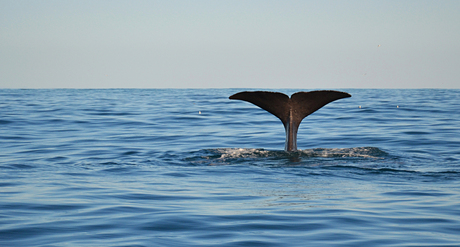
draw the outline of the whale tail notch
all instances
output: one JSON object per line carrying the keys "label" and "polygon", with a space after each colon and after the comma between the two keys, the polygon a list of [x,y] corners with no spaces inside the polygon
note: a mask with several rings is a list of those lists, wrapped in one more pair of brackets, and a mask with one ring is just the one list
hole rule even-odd
{"label": "whale tail notch", "polygon": [[351,95],[344,92],[328,90],[320,90],[322,91],[299,92],[295,93],[290,97],[282,93],[277,92],[259,91],[246,91],[237,93],[229,97],[229,99],[240,100],[246,101],[258,106],[263,109],[273,114],[281,120],[285,128],[286,135],[285,150],[288,151],[293,151],[297,150],[297,134],[298,128],[302,120],[306,117],[329,103],[339,99],[351,97]]}

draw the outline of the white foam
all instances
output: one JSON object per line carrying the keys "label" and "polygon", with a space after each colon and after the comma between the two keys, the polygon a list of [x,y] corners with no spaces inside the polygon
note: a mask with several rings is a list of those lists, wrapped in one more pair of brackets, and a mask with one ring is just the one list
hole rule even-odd
{"label": "white foam", "polygon": [[[301,156],[312,157],[334,158],[341,157],[379,158],[384,152],[377,148],[373,147],[356,147],[354,148],[319,148],[311,149],[299,150],[295,153]],[[271,151],[262,149],[244,148],[221,148],[213,150],[221,155],[218,159],[252,158],[269,157],[279,157],[289,155],[289,154],[283,151]]]}
{"label": "white foam", "polygon": [[257,149],[237,148],[220,148],[222,149],[217,149],[215,150],[221,153],[220,159],[237,158],[254,158],[264,156],[269,156],[271,151],[263,150],[265,149]]}
{"label": "white foam", "polygon": [[350,157],[373,158],[379,158],[378,156],[382,154],[383,152],[377,148],[371,147],[357,147],[353,148],[318,148],[314,149],[298,150],[307,156],[316,157],[322,157],[326,158],[331,157]]}

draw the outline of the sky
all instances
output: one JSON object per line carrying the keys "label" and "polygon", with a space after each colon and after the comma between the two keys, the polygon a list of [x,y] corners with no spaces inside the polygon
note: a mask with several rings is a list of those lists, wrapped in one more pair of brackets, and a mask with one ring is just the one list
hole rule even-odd
{"label": "sky", "polygon": [[398,1],[298,1],[204,0],[183,1],[167,0],[161,1],[75,0],[0,0],[0,88],[300,88],[323,89],[362,88],[437,88],[460,89],[460,1]]}

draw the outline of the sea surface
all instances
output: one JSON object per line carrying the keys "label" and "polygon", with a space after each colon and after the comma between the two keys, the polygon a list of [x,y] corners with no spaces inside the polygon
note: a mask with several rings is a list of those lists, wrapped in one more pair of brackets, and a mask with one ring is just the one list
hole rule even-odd
{"label": "sea surface", "polygon": [[[352,97],[332,102],[303,120],[298,133],[298,152],[284,153],[285,132],[281,121],[267,112],[247,102],[227,99],[231,95],[245,89],[29,89],[0,89],[0,246],[460,246],[460,90],[421,89],[417,90],[345,89]],[[312,89],[281,89],[275,90],[288,94]]]}

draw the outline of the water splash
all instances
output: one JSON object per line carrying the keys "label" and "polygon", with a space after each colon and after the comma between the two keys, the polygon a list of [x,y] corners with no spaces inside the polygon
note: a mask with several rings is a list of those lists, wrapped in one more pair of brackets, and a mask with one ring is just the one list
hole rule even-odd
{"label": "water splash", "polygon": [[331,162],[335,162],[339,159],[343,158],[348,159],[361,159],[365,162],[371,159],[383,159],[389,154],[375,147],[356,147],[354,148],[320,148],[300,150],[293,152],[288,152],[277,150],[271,150],[248,148],[227,148],[207,149],[189,153],[189,156],[184,160],[196,164],[218,165],[233,164],[241,164],[243,163],[267,165],[274,164],[288,165],[294,163],[313,161],[318,165],[325,164],[330,165]]}

